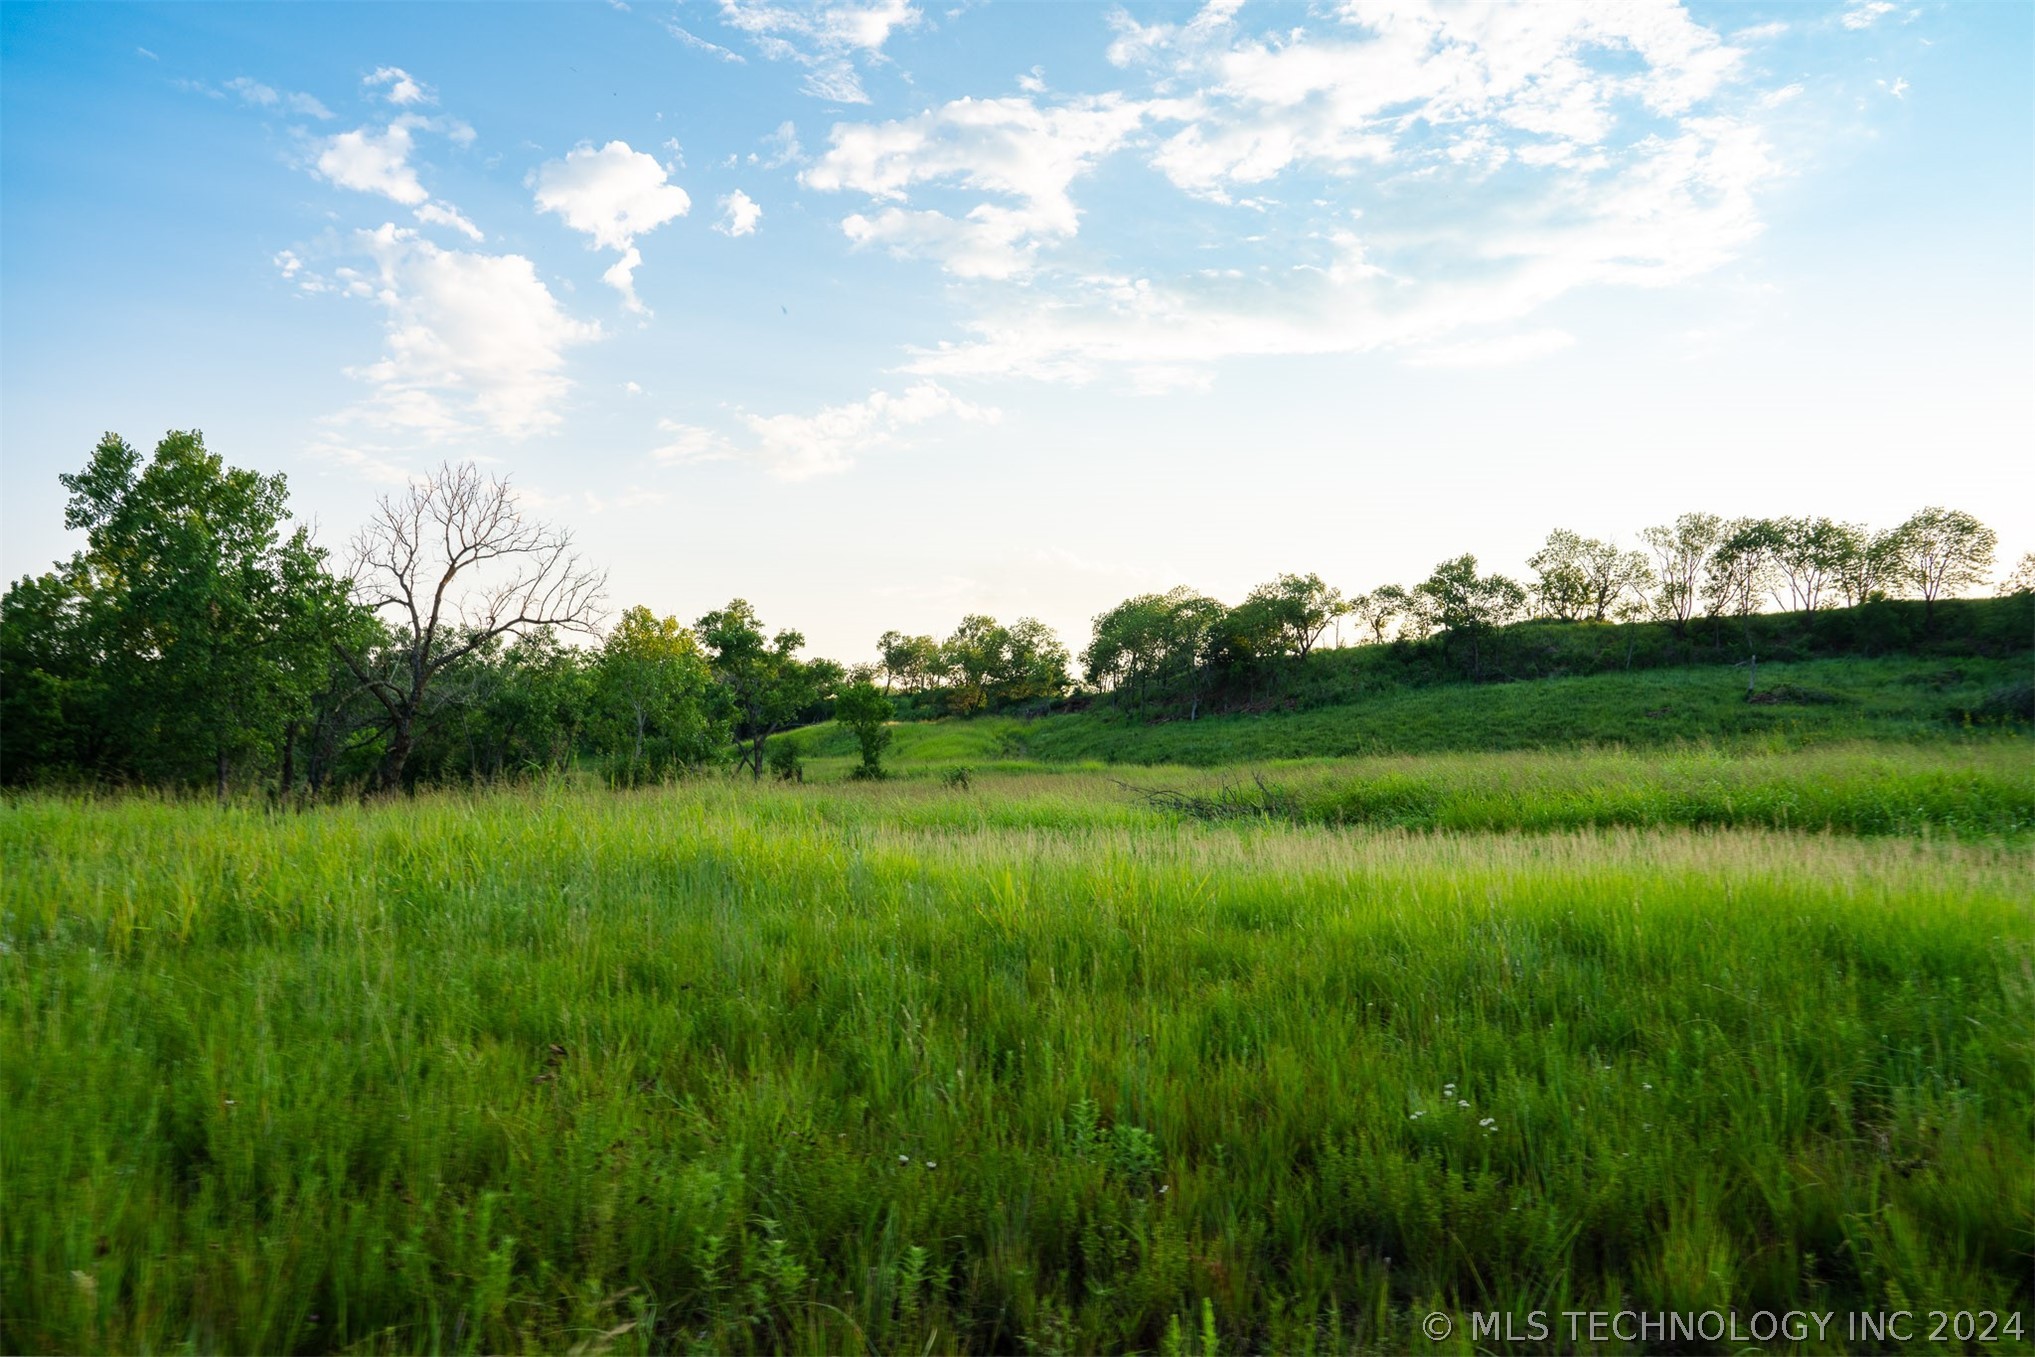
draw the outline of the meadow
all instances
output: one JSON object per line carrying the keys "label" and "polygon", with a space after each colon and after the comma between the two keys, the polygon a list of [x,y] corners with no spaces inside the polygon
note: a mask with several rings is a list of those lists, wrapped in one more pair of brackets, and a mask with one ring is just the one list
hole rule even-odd
{"label": "meadow", "polygon": [[[902,759],[900,781],[753,785],[714,779],[626,793],[560,785],[283,812],[143,798],[16,797],[0,813],[0,1349],[82,1351],[1468,1352],[1467,1325],[1435,1344],[1417,1326],[1430,1310],[1967,1309],[2019,1314],[2020,1336],[1985,1350],[2026,1350],[2035,1244],[2035,917],[2025,743],[2007,737],[1911,745],[1845,743],[1314,760],[1244,769],[977,767],[963,785],[950,758]],[[1002,740],[989,722],[935,725],[912,738]],[[1153,802],[1165,790],[1222,805],[1219,815]]]}

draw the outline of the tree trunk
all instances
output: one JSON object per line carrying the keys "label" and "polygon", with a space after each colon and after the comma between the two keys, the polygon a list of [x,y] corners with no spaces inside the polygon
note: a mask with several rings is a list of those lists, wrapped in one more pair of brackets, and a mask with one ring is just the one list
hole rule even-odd
{"label": "tree trunk", "polygon": [[226,748],[222,745],[217,748],[216,759],[217,799],[222,806],[226,803],[228,794],[229,758]]}
{"label": "tree trunk", "polygon": [[286,724],[282,746],[282,759],[278,782],[278,798],[288,798],[293,785],[295,772],[294,748],[300,722],[293,720]]}
{"label": "tree trunk", "polygon": [[405,716],[397,725],[376,775],[376,791],[393,792],[400,788],[403,770],[413,745],[411,720]]}

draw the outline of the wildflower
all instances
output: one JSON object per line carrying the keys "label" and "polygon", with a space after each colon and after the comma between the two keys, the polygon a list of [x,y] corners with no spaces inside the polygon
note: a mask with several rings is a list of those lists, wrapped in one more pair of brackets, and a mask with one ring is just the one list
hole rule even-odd
{"label": "wildflower", "polygon": [[909,1156],[901,1153],[898,1157],[898,1161],[901,1166],[907,1165],[911,1162]]}
{"label": "wildflower", "polygon": [[1643,1082],[1642,1087],[1645,1090],[1651,1091],[1654,1087],[1649,1082]]}
{"label": "wildflower", "polygon": [[1457,1104],[1459,1108],[1467,1109],[1472,1105],[1466,1100],[1461,1100],[1459,1099]]}
{"label": "wildflower", "polygon": [[929,1161],[925,1161],[925,1168],[930,1171],[931,1170],[937,1169],[937,1161],[927,1160]]}
{"label": "wildflower", "polygon": [[1169,1185],[1161,1184],[1158,1189],[1159,1195],[1166,1195],[1169,1190]]}
{"label": "wildflower", "polygon": [[1495,1118],[1487,1117],[1479,1120],[1478,1126],[1488,1129],[1495,1127]]}

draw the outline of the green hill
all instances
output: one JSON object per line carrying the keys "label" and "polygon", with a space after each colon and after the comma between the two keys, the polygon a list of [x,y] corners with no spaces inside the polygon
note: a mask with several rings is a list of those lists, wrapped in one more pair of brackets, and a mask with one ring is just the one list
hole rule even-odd
{"label": "green hill", "polygon": [[[898,723],[887,761],[900,773],[1037,764],[1169,764],[1208,767],[1278,760],[1412,753],[1546,749],[1585,746],[1643,748],[1722,743],[1784,748],[1835,741],[1944,739],[1970,733],[2013,736],[2028,730],[2024,713],[2030,668],[2026,659],[1909,657],[1835,659],[1759,665],[1756,699],[1748,702],[1746,670],[1712,665],[1497,683],[1451,683],[1362,694],[1338,705],[1143,723],[1104,707],[1032,718],[996,716]],[[829,722],[790,736],[821,773],[854,756],[847,731]]]}

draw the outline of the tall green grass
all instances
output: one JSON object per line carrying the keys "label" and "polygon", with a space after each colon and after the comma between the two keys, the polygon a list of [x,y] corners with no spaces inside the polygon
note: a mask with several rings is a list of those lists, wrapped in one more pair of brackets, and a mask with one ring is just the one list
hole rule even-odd
{"label": "tall green grass", "polygon": [[1152,809],[1102,778],[1037,775],[945,787],[698,786],[618,795],[536,791],[274,815],[150,801],[13,800],[0,808],[0,1338],[5,1350],[1155,1351],[1209,1332],[1217,1349],[1437,1351],[1414,1326],[1429,1308],[2031,1308],[2035,970],[2028,854],[2016,845],[1736,831],[1622,830],[1507,836],[1196,822]]}

